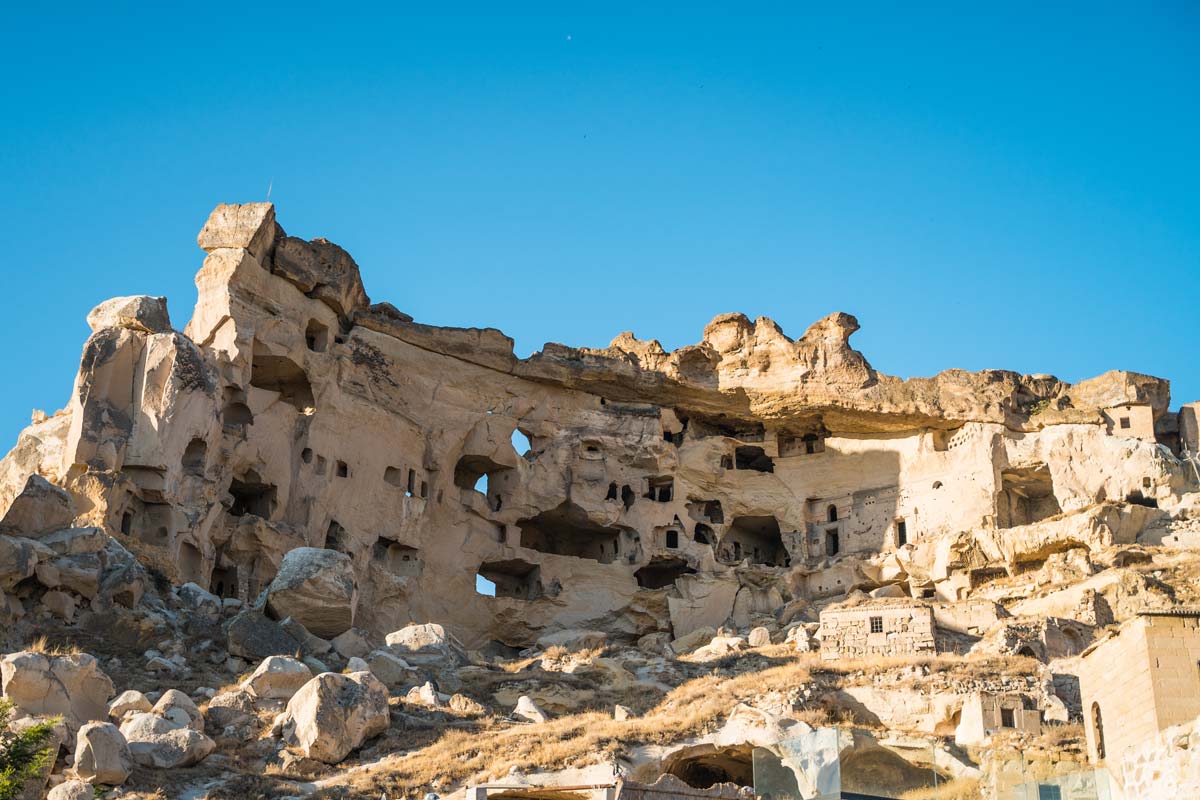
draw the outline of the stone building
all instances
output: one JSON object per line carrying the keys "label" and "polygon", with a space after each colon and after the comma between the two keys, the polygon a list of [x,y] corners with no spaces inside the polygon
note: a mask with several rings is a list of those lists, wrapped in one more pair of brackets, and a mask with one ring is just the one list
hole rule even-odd
{"label": "stone building", "polygon": [[1117,633],[1084,651],[1079,672],[1081,697],[1090,759],[1107,762],[1116,779],[1115,769],[1128,749],[1151,739],[1166,728],[1190,722],[1200,715],[1200,609],[1189,608],[1144,612],[1124,623]]}
{"label": "stone building", "polygon": [[955,731],[955,743],[960,746],[978,745],[994,734],[1005,732],[1018,732],[1035,735],[1041,732],[1041,714],[1032,698],[1019,694],[996,694],[974,693],[965,699],[961,712],[960,721]]}
{"label": "stone building", "polygon": [[848,607],[830,607],[820,613],[821,658],[826,660],[926,654],[934,654],[935,648],[933,611],[930,606],[914,601],[891,600]]}

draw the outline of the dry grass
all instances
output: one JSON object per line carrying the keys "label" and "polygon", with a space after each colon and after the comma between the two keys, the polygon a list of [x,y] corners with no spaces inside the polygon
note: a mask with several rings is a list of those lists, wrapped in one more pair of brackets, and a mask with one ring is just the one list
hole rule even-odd
{"label": "dry grass", "polygon": [[43,635],[31,642],[23,649],[46,656],[61,656],[79,653],[80,649],[61,644],[51,643],[47,636]]}
{"label": "dry grass", "polygon": [[[524,771],[556,769],[599,762],[614,756],[623,745],[668,744],[679,739],[705,733],[740,702],[753,699],[766,689],[783,690],[799,687],[812,679],[807,665],[796,661],[775,667],[728,678],[711,675],[690,680],[671,692],[645,716],[616,722],[609,714],[596,712],[572,715],[537,725],[503,726],[489,723],[472,730],[456,730],[445,733],[425,748],[383,762],[372,774],[353,775],[351,783],[367,781],[377,790],[413,792],[419,787],[442,789],[475,779],[499,778],[514,768]],[[825,722],[828,716],[819,710],[814,721]],[[340,777],[337,785],[346,785]]]}
{"label": "dry grass", "polygon": [[971,778],[963,778],[941,783],[937,788],[931,787],[907,791],[900,796],[902,800],[977,800],[982,797],[979,779]]}

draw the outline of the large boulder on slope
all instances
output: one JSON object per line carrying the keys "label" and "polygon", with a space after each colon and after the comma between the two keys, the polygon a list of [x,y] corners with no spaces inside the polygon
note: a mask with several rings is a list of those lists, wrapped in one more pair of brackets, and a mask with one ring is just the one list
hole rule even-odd
{"label": "large boulder on slope", "polygon": [[315,635],[328,639],[339,635],[353,626],[358,596],[352,562],[349,556],[333,550],[304,547],[293,549],[284,556],[277,574],[267,590],[267,611],[277,619],[291,617]]}
{"label": "large boulder on slope", "polygon": [[313,675],[309,667],[298,659],[282,656],[272,656],[263,660],[251,675],[243,682],[242,687],[259,699],[271,699],[288,700],[307,683],[312,679]]}
{"label": "large boulder on slope", "polygon": [[189,727],[180,727],[176,722],[153,713],[136,713],[127,718],[120,727],[120,732],[125,736],[134,761],[141,766],[162,769],[190,766],[200,762],[215,750],[215,742],[204,734]]}
{"label": "large boulder on slope", "polygon": [[0,689],[20,711],[28,715],[61,716],[73,732],[88,721],[107,719],[108,700],[115,694],[113,683],[99,667],[98,661],[90,655],[81,653],[57,656],[49,656],[29,651],[23,651],[4,656],[0,661]]}
{"label": "large boulder on slope", "polygon": [[23,489],[14,499],[0,521],[0,534],[6,534],[34,538],[69,527],[74,517],[70,495],[38,474],[31,474]]}
{"label": "large boulder on slope", "polygon": [[87,316],[87,322],[93,332],[109,328],[124,328],[151,334],[170,332],[172,329],[165,297],[155,297],[142,295],[111,298],[96,306]]}
{"label": "large boulder on slope", "polygon": [[119,785],[125,781],[133,770],[134,762],[126,740],[117,727],[110,723],[92,722],[81,727],[77,736],[75,755],[75,771],[78,777],[93,783],[112,785]]}
{"label": "large boulder on slope", "polygon": [[352,674],[322,673],[307,683],[292,697],[279,721],[281,735],[285,743],[298,749],[304,756],[330,764],[338,763],[367,740],[386,731],[390,722],[387,688],[370,673],[358,672]]}

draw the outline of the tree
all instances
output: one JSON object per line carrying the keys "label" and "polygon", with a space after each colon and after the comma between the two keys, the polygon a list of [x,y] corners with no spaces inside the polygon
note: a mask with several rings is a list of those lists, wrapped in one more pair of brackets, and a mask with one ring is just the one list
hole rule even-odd
{"label": "tree", "polygon": [[6,698],[0,698],[0,800],[13,800],[19,795],[28,779],[39,774],[50,762],[54,754],[51,738],[58,719],[42,721],[19,731],[11,731],[8,726],[13,712],[13,703]]}

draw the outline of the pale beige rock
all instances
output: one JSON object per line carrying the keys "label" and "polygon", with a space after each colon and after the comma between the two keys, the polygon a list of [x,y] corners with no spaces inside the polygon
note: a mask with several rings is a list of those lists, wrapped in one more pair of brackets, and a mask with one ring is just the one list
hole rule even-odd
{"label": "pale beige rock", "polygon": [[351,561],[345,554],[330,550],[303,547],[292,550],[284,556],[277,575],[267,590],[267,609],[278,618],[292,617],[317,636],[333,637],[343,633],[352,626],[358,599],[357,587]]}
{"label": "pale beige rock", "polygon": [[548,716],[527,696],[521,696],[518,700],[512,715],[515,718],[530,722],[536,723],[547,722]]}
{"label": "pale beige rock", "polygon": [[46,796],[46,800],[95,800],[95,787],[89,782],[82,780],[67,780],[50,789]]}
{"label": "pale beige rock", "polygon": [[120,732],[125,738],[134,761],[141,766],[157,769],[169,769],[197,764],[214,751],[216,742],[197,730],[153,713],[135,713],[125,718],[120,727]]}
{"label": "pale beige rock", "polygon": [[109,718],[119,721],[124,718],[127,714],[135,712],[151,712],[153,705],[142,692],[135,690],[126,690],[114,698],[109,704],[107,710]]}
{"label": "pale beige rock", "polygon": [[124,737],[116,726],[110,723],[93,722],[83,725],[78,732],[75,753],[74,769],[78,777],[95,784],[120,785],[128,778],[133,769],[133,758]]}
{"label": "pale beige rock", "polygon": [[314,676],[307,665],[296,659],[283,656],[271,656],[261,662],[252,674],[241,685],[257,698],[288,700],[305,684]]}
{"label": "pale beige rock", "polygon": [[47,656],[27,651],[9,654],[0,659],[0,674],[3,694],[11,700],[20,711],[30,715],[54,716],[60,714],[73,732],[89,720],[107,720],[107,703],[114,693],[113,683],[100,669],[95,657],[81,653],[57,656]]}
{"label": "pale beige rock", "polygon": [[13,535],[36,538],[69,527],[74,518],[70,495],[41,476],[35,474],[29,476],[22,490],[14,498],[0,519],[0,534]]}
{"label": "pale beige rock", "polygon": [[126,328],[150,334],[165,333],[172,330],[165,297],[131,296],[112,298],[95,307],[87,316],[87,322],[93,332],[109,328]]}
{"label": "pale beige rock", "polygon": [[361,746],[365,741],[386,731],[389,725],[388,697],[387,688],[369,673],[359,672],[348,675],[326,673],[316,676],[293,696],[279,722],[283,740],[307,757],[331,764],[340,762],[353,750]]}
{"label": "pale beige rock", "polygon": [[152,713],[164,718],[179,727],[187,727],[202,733],[204,729],[204,719],[199,709],[190,697],[179,690],[172,689],[165,692],[153,706]]}

